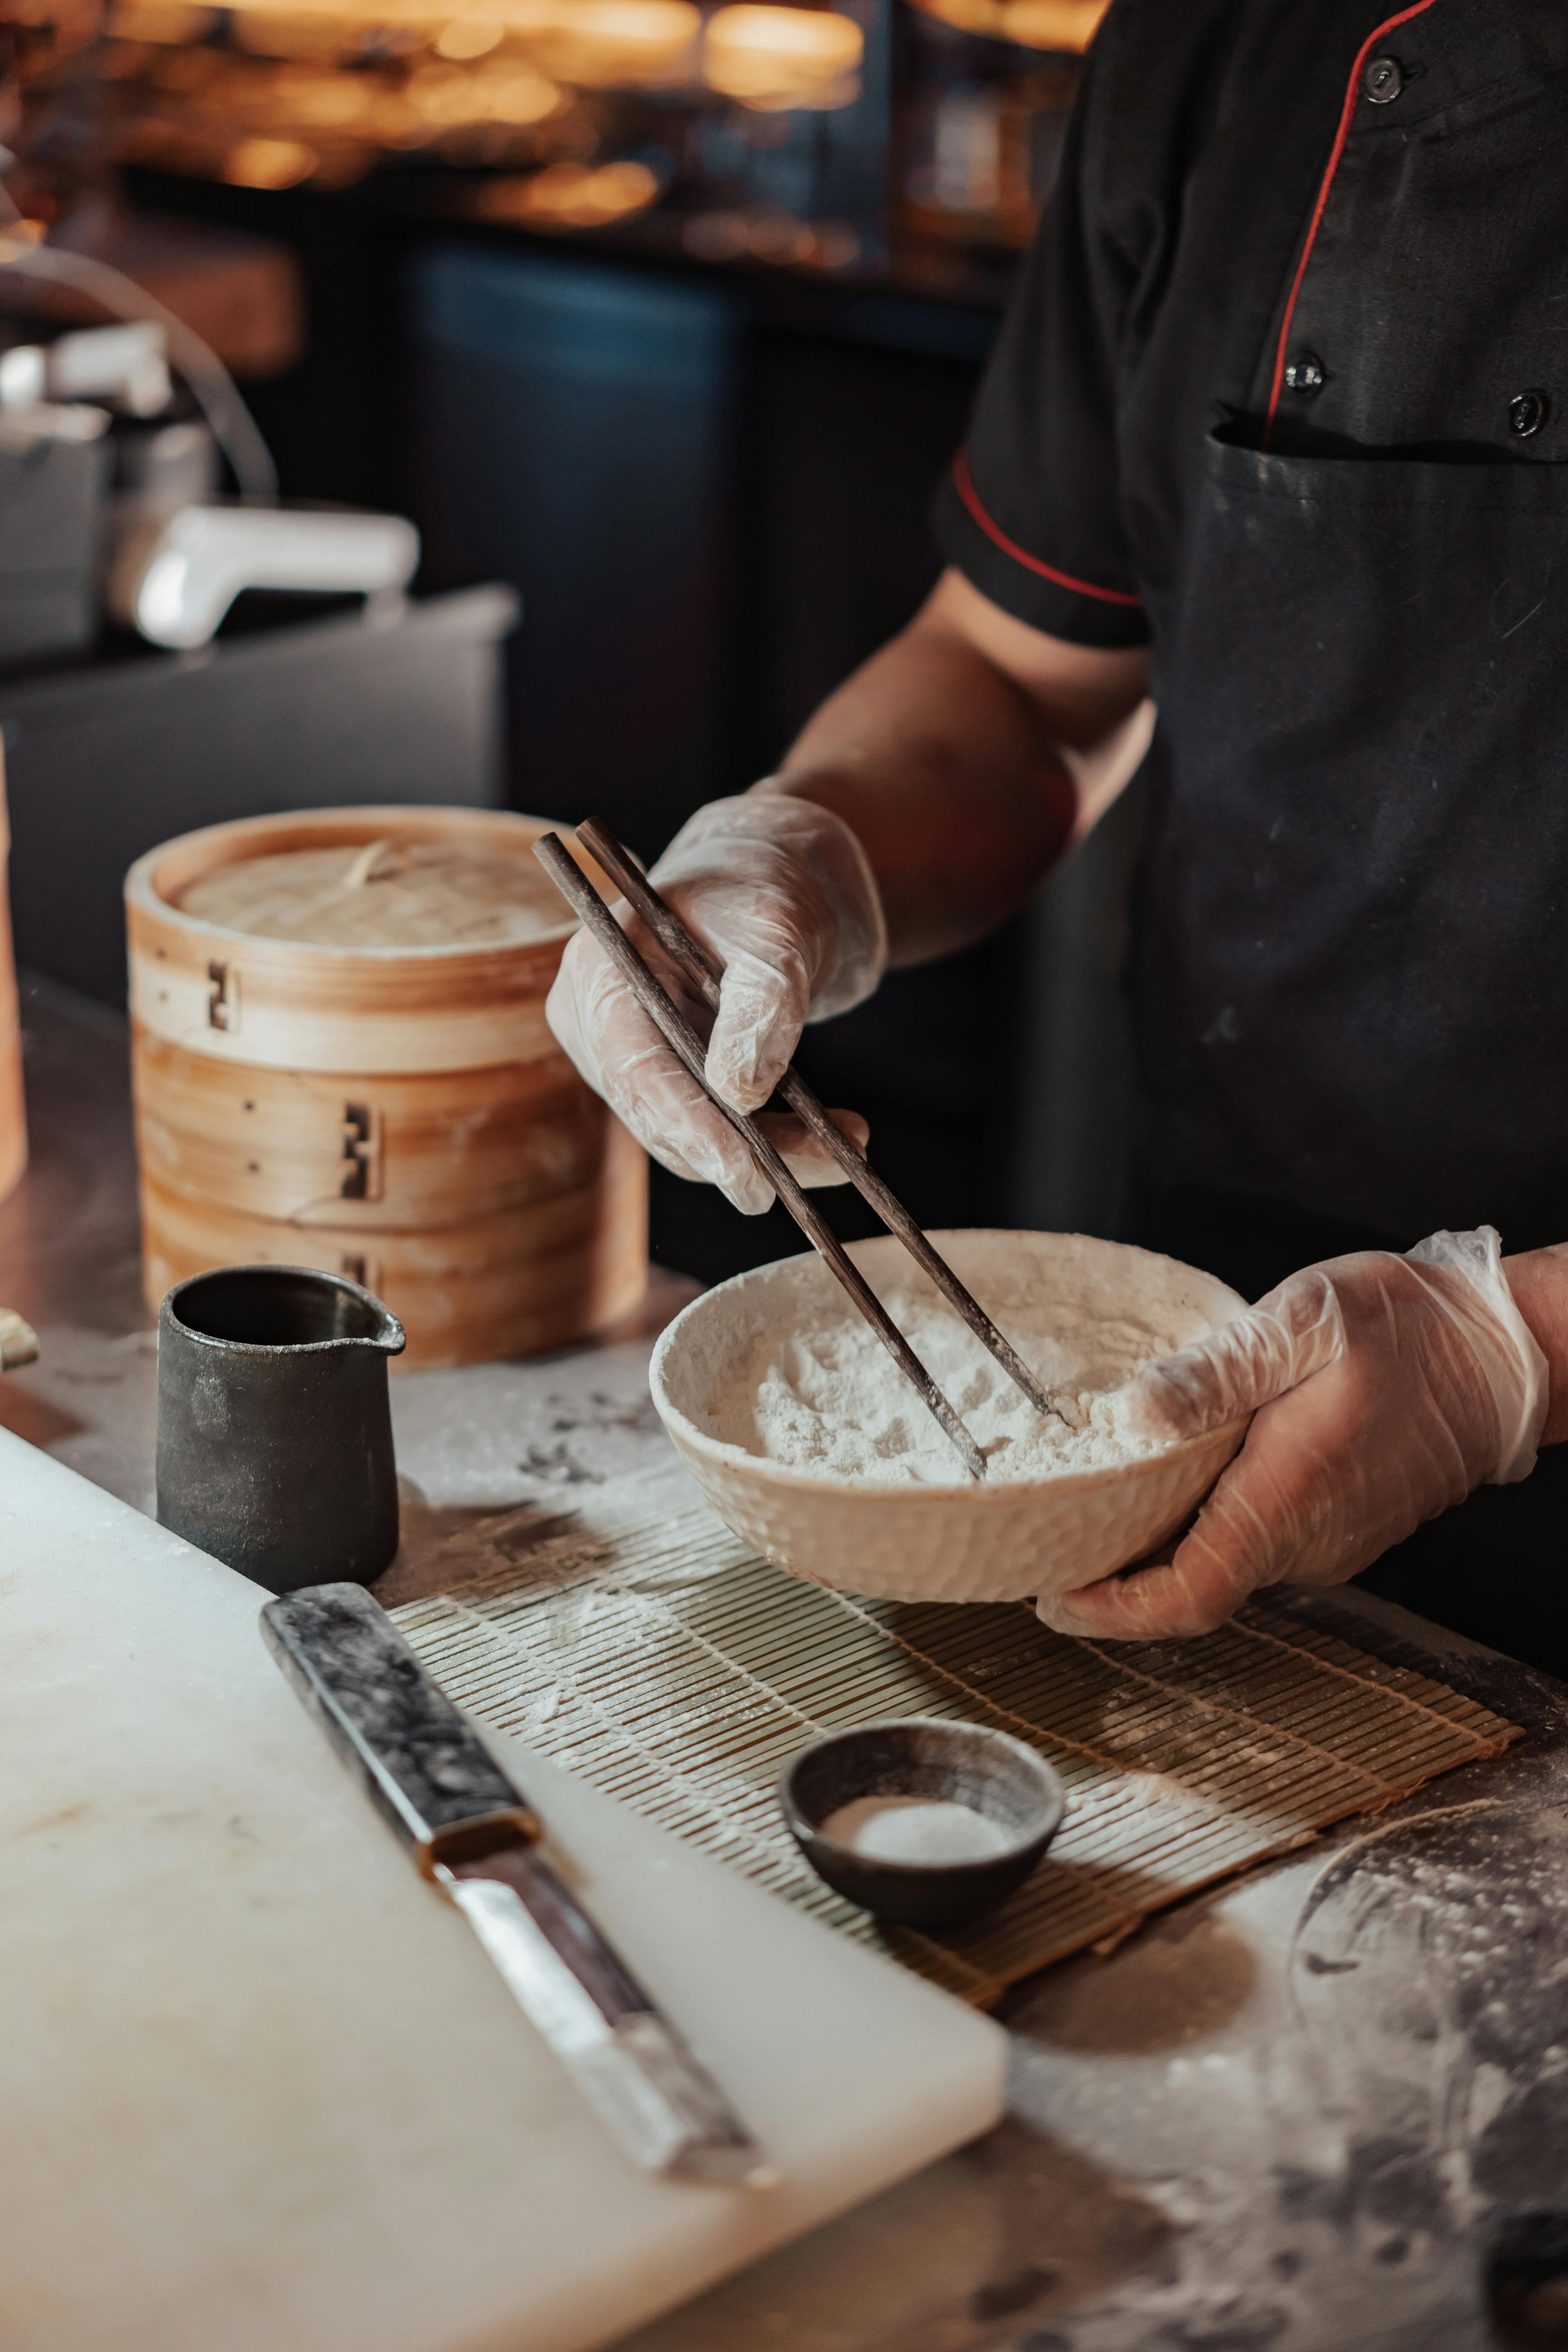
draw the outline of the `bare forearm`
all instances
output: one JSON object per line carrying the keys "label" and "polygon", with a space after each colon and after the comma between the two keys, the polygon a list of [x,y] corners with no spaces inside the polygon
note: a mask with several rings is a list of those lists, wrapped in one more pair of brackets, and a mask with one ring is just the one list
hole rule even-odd
{"label": "bare forearm", "polygon": [[916,962],[953,951],[996,928],[1021,907],[1065,849],[1079,814],[1079,794],[1061,747],[1090,748],[1114,731],[1142,696],[1142,657],[1060,646],[1012,621],[951,574],[916,621],[851,677],[812,719],[769,787],[826,804],[852,826],[865,845],[882,894],[894,963]]}
{"label": "bare forearm", "polygon": [[906,635],[884,648],[816,713],[784,763],[781,781],[791,793],[826,804],[852,826],[867,850],[882,895],[893,964],[921,961],[955,950],[994,929],[1022,905],[1059,856],[1072,830],[1077,801],[1070,777],[1024,696],[971,649],[951,643],[923,643]]}
{"label": "bare forearm", "polygon": [[1568,1243],[1505,1258],[1504,1266],[1515,1302],[1547,1360],[1550,1379],[1548,1412],[1540,1443],[1545,1444],[1568,1441]]}

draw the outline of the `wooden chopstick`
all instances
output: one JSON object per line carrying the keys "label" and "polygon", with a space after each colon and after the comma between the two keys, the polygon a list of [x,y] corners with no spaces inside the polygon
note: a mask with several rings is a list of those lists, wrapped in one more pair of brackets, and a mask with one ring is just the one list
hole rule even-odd
{"label": "wooden chopstick", "polygon": [[749,1146],[762,1173],[841,1284],[960,1454],[972,1477],[984,1479],[986,1463],[980,1448],[771,1142],[752,1119],[721,1100],[706,1086],[704,1045],[651,971],[556,834],[549,833],[534,842],[534,853],[584,922],[616,964],[643,1007],[700,1087]]}
{"label": "wooden chopstick", "polygon": [[[922,1229],[850,1139],[833,1122],[820,1100],[792,1064],[778,1083],[778,1093],[922,1268],[943,1297],[1027,1399],[1041,1413],[1066,1421],[1043,1385],[931,1243]],[[590,817],[576,828],[578,837],[708,1005],[717,1009],[723,970],[645,877],[601,820]]]}

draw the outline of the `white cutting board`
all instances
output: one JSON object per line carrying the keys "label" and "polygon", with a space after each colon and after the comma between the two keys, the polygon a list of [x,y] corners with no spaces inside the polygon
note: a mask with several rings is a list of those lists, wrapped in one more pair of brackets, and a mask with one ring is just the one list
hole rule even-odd
{"label": "white cutting board", "polygon": [[7,1433],[0,1431],[0,2347],[16,2352],[560,2352],[599,2345],[991,2126],[1004,2108],[1005,2037],[995,2025],[787,1907],[507,1738],[485,1735],[543,1812],[555,1850],[606,1928],[721,2079],[786,2176],[769,2192],[649,2180],[606,2139],[495,1976],[461,1918],[420,1880],[286,1686],[256,1630],[262,1591]]}

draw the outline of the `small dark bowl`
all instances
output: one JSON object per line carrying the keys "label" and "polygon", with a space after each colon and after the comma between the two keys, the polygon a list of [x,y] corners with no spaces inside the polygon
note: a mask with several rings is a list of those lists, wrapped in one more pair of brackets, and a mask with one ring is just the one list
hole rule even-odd
{"label": "small dark bowl", "polygon": [[[802,1750],[783,1771],[777,1788],[785,1822],[807,1860],[826,1882],[847,1899],[881,1917],[915,1927],[950,1927],[973,1920],[1012,1894],[1033,1871],[1061,1822],[1067,1801],[1059,1776],[1030,1747],[1007,1734],[973,1725],[917,1717],[871,1724],[825,1737]],[[824,1834],[821,1824],[841,1806],[863,1798],[896,1795],[963,1802],[1003,1828],[1013,1842],[1003,1853],[971,1861],[925,1864],[873,1858]]]}

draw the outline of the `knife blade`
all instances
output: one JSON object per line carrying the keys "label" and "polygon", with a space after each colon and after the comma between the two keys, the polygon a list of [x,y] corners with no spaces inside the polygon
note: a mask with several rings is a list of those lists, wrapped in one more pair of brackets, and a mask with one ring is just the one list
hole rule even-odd
{"label": "knife blade", "polygon": [[304,1589],[267,1603],[261,1613],[262,1634],[289,1683],[424,1873],[461,1912],[510,1990],[618,2144],[645,2169],[702,2181],[767,2187],[779,2177],[720,2088],[536,1846],[542,1828],[526,1801],[370,1595],[358,1585],[340,1583]]}

